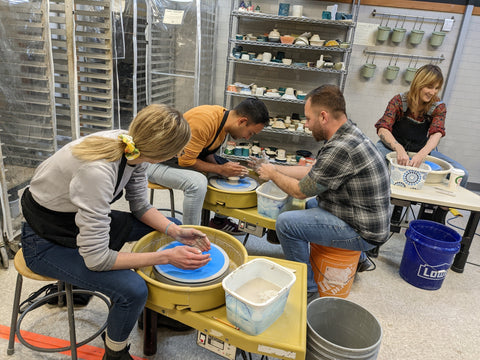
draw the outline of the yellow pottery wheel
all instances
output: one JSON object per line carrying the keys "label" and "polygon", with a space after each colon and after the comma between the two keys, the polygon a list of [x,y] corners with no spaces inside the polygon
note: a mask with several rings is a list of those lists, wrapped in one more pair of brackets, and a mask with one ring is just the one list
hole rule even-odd
{"label": "yellow pottery wheel", "polygon": [[[156,279],[152,266],[136,269],[136,271],[147,283],[149,292],[147,301],[168,309],[185,309],[189,308],[193,311],[203,311],[215,308],[221,306],[225,303],[225,294],[221,282],[212,285],[198,286],[193,287],[173,285],[161,282]],[[228,255],[230,262],[228,272],[232,271],[247,261],[248,254],[241,242],[234,237],[221,231],[212,228],[200,226],[190,226],[182,225],[182,227],[194,228],[203,232],[207,235],[211,242],[222,248]],[[158,231],[154,231],[140,239],[132,248],[132,252],[140,253],[145,252],[156,252],[160,247],[175,240],[174,239]]]}

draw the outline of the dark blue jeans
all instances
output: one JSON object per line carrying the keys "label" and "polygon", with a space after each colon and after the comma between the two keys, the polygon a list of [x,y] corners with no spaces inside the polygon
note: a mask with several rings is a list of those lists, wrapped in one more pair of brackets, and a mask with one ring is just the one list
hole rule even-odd
{"label": "dark blue jeans", "polygon": [[[131,270],[92,271],[87,268],[82,257],[79,253],[78,249],[65,247],[55,244],[36,235],[27,223],[24,223],[22,229],[22,247],[27,266],[36,273],[70,283],[81,288],[100,292],[109,297],[112,303],[108,316],[107,332],[110,339],[117,342],[126,341],[145,305],[148,293],[145,281],[135,272]],[[132,230],[125,242],[135,241],[155,230],[134,218]],[[172,222],[181,223],[177,219],[169,218]],[[114,246],[120,248],[121,243]]]}

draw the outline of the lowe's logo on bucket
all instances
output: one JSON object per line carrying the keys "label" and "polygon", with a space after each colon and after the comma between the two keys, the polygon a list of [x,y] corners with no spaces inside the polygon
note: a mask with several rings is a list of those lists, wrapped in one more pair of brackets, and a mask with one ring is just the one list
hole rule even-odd
{"label": "lowe's logo on bucket", "polygon": [[447,271],[450,264],[442,264],[442,266],[446,266],[448,268],[447,269],[441,270],[437,270],[425,264],[419,266],[417,276],[418,276],[425,279],[434,280],[442,280],[446,277]]}

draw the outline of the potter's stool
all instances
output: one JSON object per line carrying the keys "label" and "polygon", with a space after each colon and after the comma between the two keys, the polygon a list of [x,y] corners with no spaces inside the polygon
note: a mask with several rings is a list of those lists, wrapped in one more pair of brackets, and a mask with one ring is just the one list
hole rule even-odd
{"label": "potter's stool", "polygon": [[[175,208],[174,193],[173,189],[168,187],[153,183],[149,181],[148,183],[148,187],[150,190],[150,202],[153,206],[154,198],[154,190],[169,190],[170,194],[170,205],[171,217],[175,218],[175,214],[176,212]],[[180,211],[179,214],[183,214]]]}
{"label": "potter's stool", "polygon": [[[14,260],[15,267],[18,273],[17,278],[11,323],[9,340],[7,354],[11,356],[14,352],[14,342],[16,334],[21,343],[32,350],[42,352],[58,352],[71,351],[71,359],[77,360],[77,348],[89,342],[98,336],[105,330],[107,323],[105,322],[101,328],[94,334],[88,338],[78,343],[76,341],[76,337],[74,315],[73,293],[90,294],[101,299],[110,307],[110,301],[102,294],[88,290],[80,289],[72,290],[72,285],[65,282],[65,290],[58,289],[60,291],[45,296],[34,301],[24,311],[19,318],[21,292],[23,283],[23,277],[41,281],[58,281],[56,279],[40,275],[30,270],[26,265],[22,249],[16,253]],[[70,339],[70,345],[62,348],[44,348],[32,345],[25,340],[22,336],[20,330],[21,323],[26,315],[31,311],[46,303],[49,300],[66,294],[66,299],[68,316]]]}

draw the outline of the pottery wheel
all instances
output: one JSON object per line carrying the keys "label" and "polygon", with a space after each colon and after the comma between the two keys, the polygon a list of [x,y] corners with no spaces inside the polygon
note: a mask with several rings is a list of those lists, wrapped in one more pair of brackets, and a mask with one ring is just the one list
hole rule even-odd
{"label": "pottery wheel", "polygon": [[258,187],[258,183],[255,179],[248,177],[241,178],[237,181],[233,182],[221,177],[213,177],[209,178],[209,184],[218,189],[226,191],[234,192],[238,192],[253,191]]}
{"label": "pottery wheel", "polygon": [[[192,270],[181,269],[169,264],[161,265],[155,265],[154,267],[157,272],[164,277],[173,281],[185,284],[191,284],[202,283],[213,280],[223,275],[228,270],[230,259],[224,250],[215,244],[211,243],[211,249],[207,252],[203,252],[203,254],[210,254],[211,260],[207,264],[200,268]],[[174,241],[165,245],[157,250],[160,251],[176,247],[185,245],[177,241]]]}

